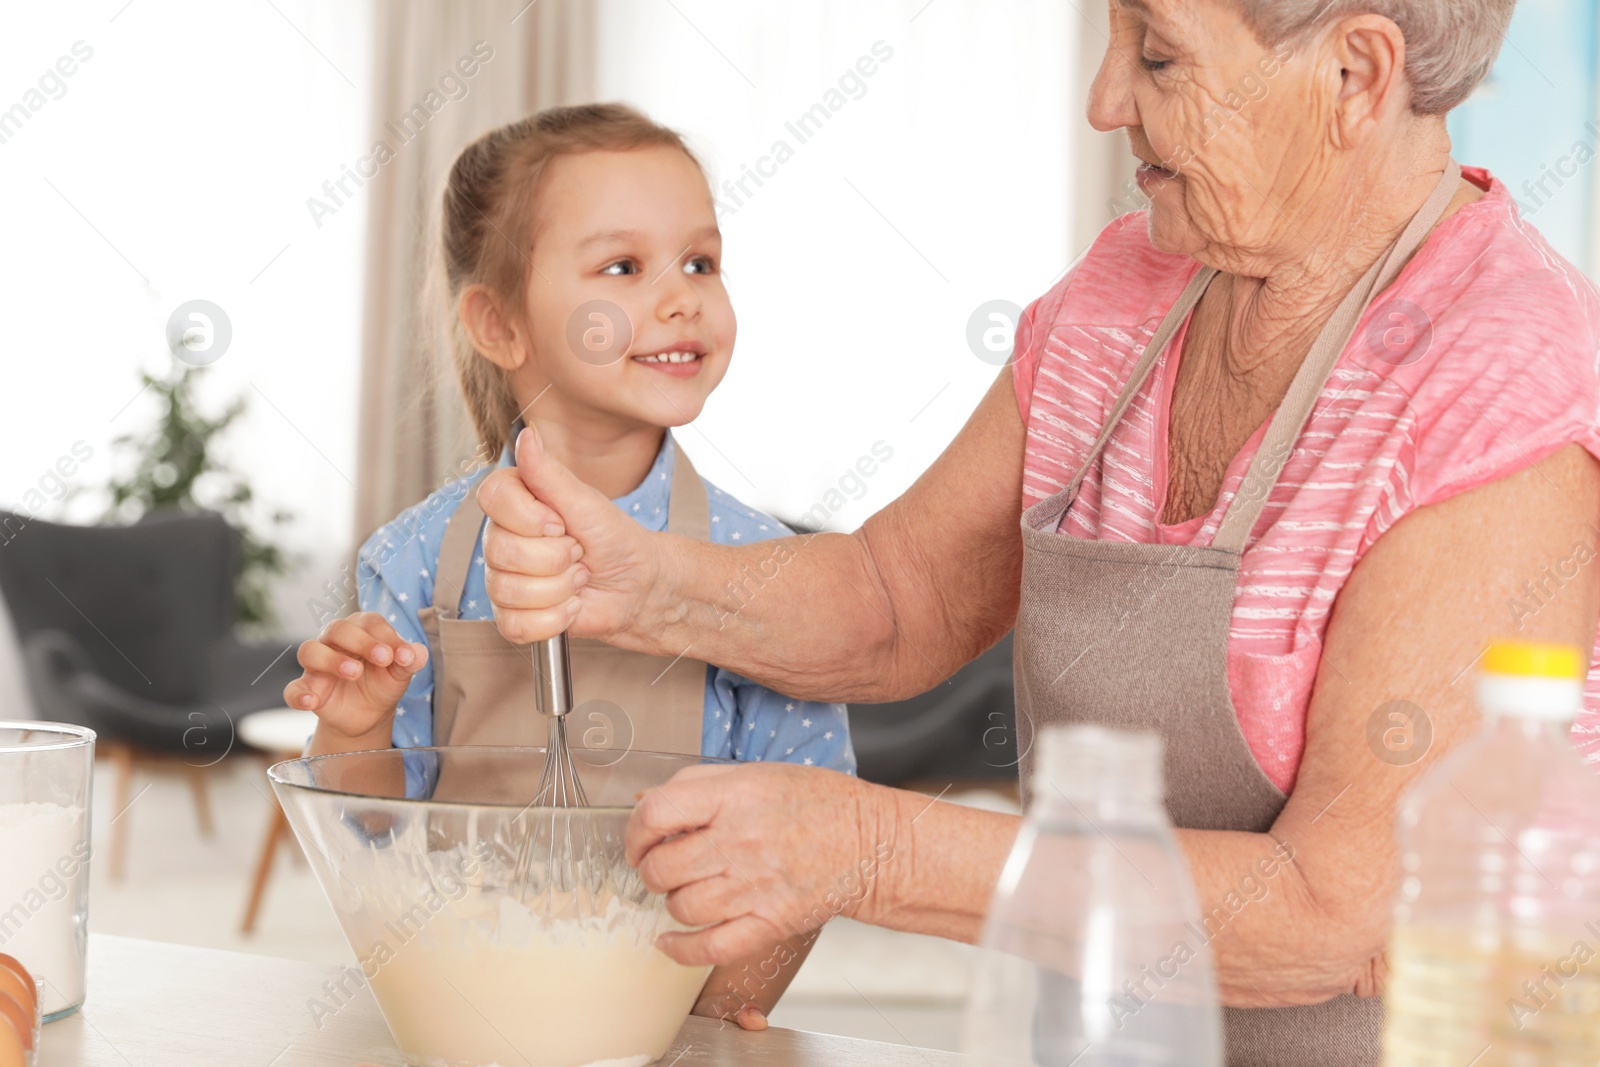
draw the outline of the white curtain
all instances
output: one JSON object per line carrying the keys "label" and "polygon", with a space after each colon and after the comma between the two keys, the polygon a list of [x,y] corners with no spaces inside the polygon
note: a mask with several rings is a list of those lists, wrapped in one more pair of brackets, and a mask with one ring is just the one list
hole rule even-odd
{"label": "white curtain", "polygon": [[[437,204],[444,178],[460,150],[483,132],[538,110],[591,99],[594,41],[588,0],[479,0],[466,4],[413,0],[382,0],[374,5],[373,107],[371,125],[376,172],[367,183],[369,206],[365,279],[356,514],[358,540],[459,473],[474,449],[474,435],[448,357],[426,333],[420,302],[424,275],[436,236]],[[380,141],[393,155],[381,163]]]}

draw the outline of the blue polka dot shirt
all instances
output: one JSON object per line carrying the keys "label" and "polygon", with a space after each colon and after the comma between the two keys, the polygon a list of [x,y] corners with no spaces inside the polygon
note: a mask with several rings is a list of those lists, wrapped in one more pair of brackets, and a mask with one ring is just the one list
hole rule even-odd
{"label": "blue polka dot shirt", "polygon": [[[785,761],[855,773],[856,765],[844,706],[791,699],[725,669],[710,666],[706,675],[702,755],[746,761]],[[457,505],[488,471],[449,483],[375,532],[361,548],[357,573],[359,608],[382,614],[405,640],[427,643],[417,613],[433,601],[435,572],[445,528]],[[745,544],[788,535],[789,529],[707,482],[712,543],[727,545]],[[669,433],[648,475],[635,490],[614,503],[648,530],[665,530],[677,446]],[[415,676],[398,706],[392,738],[398,748],[433,744],[433,674],[431,662]],[[481,531],[458,608],[461,619],[489,620],[494,616],[486,590]],[[499,466],[510,466],[510,451],[504,451]]]}

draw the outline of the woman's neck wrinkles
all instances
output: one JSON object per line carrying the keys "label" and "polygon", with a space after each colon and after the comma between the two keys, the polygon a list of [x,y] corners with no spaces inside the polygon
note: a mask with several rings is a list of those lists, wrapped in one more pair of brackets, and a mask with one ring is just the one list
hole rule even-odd
{"label": "woman's neck wrinkles", "polygon": [[1438,164],[1413,163],[1403,169],[1413,177],[1391,184],[1358,180],[1373,171],[1362,165],[1331,183],[1324,183],[1318,194],[1301,202],[1310,206],[1285,223],[1285,253],[1277,257],[1256,257],[1249,272],[1229,275],[1220,295],[1224,298],[1221,317],[1227,373],[1245,379],[1271,362],[1286,360],[1298,364],[1334,311],[1372,266],[1397,239],[1438,182]]}

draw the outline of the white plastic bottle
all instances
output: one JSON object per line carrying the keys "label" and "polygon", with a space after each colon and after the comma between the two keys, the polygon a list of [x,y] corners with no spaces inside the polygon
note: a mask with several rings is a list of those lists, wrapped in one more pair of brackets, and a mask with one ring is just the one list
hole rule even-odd
{"label": "white plastic bottle", "polygon": [[1159,736],[1073,725],[1042,732],[1029,811],[1000,880],[987,920],[964,1027],[963,1048],[980,1063],[1050,1067],[1218,1067],[1221,1063],[1221,1025],[1213,966],[1196,907],[1194,888],[1162,803],[1162,748]]}
{"label": "white plastic bottle", "polygon": [[1477,698],[1485,719],[1480,731],[1423,776],[1402,801],[1398,829],[1404,876],[1390,951],[1383,1061],[1386,1067],[1572,1067],[1600,1064],[1600,771],[1584,764],[1569,742],[1570,726],[1583,701],[1584,654],[1570,647],[1505,643],[1491,646],[1482,662]]}

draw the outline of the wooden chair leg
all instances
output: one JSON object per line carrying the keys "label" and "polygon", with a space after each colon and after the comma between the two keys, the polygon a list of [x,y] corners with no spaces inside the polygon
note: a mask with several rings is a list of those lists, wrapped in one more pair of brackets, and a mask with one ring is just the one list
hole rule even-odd
{"label": "wooden chair leg", "polygon": [[289,829],[286,817],[279,806],[274,802],[266,837],[257,864],[247,908],[241,926],[241,933],[247,935],[253,934],[276,851],[280,842]]}
{"label": "wooden chair leg", "polygon": [[214,835],[214,829],[207,785],[208,768],[187,766],[186,773],[195,808],[198,826],[203,839],[211,839]]}
{"label": "wooden chair leg", "polygon": [[120,882],[125,874],[128,824],[127,814],[131,799],[131,792],[134,770],[134,754],[131,746],[121,742],[112,742],[107,745],[116,774],[113,798],[109,869],[110,880]]}
{"label": "wooden chair leg", "polygon": [[[299,869],[309,869],[309,864],[299,843],[292,833],[287,832],[286,822],[284,836],[288,841],[290,846],[287,850],[294,866]],[[267,770],[273,765],[288,760],[301,758],[301,751],[290,751],[271,754],[264,757],[262,769],[262,778],[265,779]],[[270,783],[266,791],[271,795]]]}

